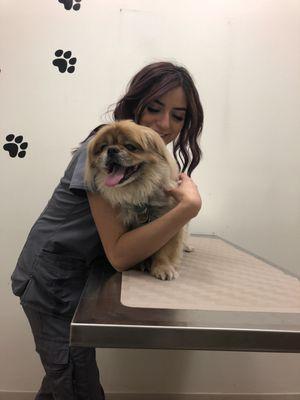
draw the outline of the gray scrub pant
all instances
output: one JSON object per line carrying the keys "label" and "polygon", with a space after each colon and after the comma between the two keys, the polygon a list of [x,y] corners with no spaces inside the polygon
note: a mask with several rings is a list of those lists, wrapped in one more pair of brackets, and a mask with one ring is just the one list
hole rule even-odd
{"label": "gray scrub pant", "polygon": [[104,392],[99,379],[99,373],[96,361],[94,348],[82,347],[69,347],[70,321],[50,316],[23,306],[24,311],[29,321],[35,342],[36,350],[38,352],[46,374],[44,378],[40,389],[34,400],[105,400]]}

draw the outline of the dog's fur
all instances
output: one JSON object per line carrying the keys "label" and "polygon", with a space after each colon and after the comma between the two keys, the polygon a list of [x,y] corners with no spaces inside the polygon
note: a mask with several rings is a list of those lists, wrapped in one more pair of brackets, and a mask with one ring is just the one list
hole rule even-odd
{"label": "dog's fur", "polygon": [[[138,125],[128,119],[107,125],[99,130],[88,144],[88,154],[85,172],[85,181],[89,190],[98,192],[114,206],[118,206],[120,210],[119,216],[126,227],[130,230],[156,219],[174,207],[177,203],[172,196],[165,193],[164,189],[176,187],[179,172],[177,164],[167,149],[165,144],[157,132],[149,128]],[[157,278],[164,280],[170,280],[179,276],[175,265],[179,260],[182,253],[185,230],[181,229],[174,237],[151,257],[151,274]]]}

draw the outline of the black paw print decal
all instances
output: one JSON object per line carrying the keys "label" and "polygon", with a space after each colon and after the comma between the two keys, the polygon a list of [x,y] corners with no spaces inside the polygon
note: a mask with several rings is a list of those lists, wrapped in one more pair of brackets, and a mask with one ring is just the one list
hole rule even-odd
{"label": "black paw print decal", "polygon": [[3,147],[4,150],[9,152],[10,157],[14,158],[18,155],[19,158],[24,158],[26,154],[25,148],[26,150],[28,146],[28,142],[23,142],[23,136],[20,135],[15,137],[15,135],[11,134],[10,134],[6,136],[6,141],[9,143],[6,143]]}
{"label": "black paw print decal", "polygon": [[[58,58],[54,59],[52,63],[53,63],[54,66],[58,67],[59,71],[62,73],[66,72],[73,73],[75,70],[74,64],[75,65],[77,61],[77,60],[76,56],[71,58],[72,52],[70,51],[64,51],[60,49],[55,52],[55,56],[60,58]],[[67,67],[69,63],[71,66]]]}
{"label": "black paw print decal", "polygon": [[[71,10],[73,7],[73,10],[77,11],[79,10],[81,6],[80,2],[82,1],[80,0],[74,0],[76,1],[70,0],[59,0],[59,3],[65,4],[64,5],[65,10]],[[74,5],[72,4],[75,3]]]}

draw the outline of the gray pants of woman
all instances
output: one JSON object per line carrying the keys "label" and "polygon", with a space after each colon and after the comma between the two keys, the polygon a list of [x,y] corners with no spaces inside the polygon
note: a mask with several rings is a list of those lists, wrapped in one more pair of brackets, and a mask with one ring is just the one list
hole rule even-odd
{"label": "gray pants of woman", "polygon": [[35,342],[36,350],[40,357],[46,374],[35,400],[105,400],[104,392],[99,380],[99,373],[96,361],[94,348],[80,347],[69,347],[70,321],[61,319],[35,311],[27,307],[23,306],[24,311],[29,321]]}

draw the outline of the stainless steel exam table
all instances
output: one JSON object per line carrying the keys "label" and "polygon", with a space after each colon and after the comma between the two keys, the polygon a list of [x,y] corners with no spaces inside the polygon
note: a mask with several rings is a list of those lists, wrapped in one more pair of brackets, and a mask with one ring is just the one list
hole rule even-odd
{"label": "stainless steel exam table", "polygon": [[75,346],[90,346],[102,348],[129,348],[170,349],[269,352],[300,352],[300,283],[298,278],[260,258],[249,253],[217,236],[203,235],[192,235],[191,240],[195,250],[190,253],[185,253],[181,261],[179,278],[173,281],[161,281],[154,278],[147,273],[136,270],[127,271],[122,274],[106,268],[93,270],[89,277],[79,304],[71,324],[70,345]]}

